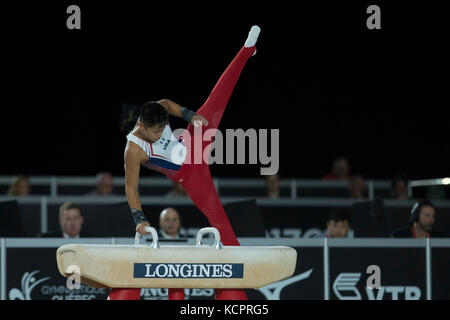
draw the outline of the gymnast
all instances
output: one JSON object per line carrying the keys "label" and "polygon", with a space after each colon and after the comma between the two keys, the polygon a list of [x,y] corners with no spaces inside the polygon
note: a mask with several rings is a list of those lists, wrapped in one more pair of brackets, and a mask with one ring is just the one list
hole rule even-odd
{"label": "gymnast", "polygon": [[[203,161],[199,163],[185,161],[187,150],[194,151],[194,142],[198,139],[183,140],[183,134],[176,140],[168,123],[169,115],[182,118],[189,123],[185,132],[184,136],[194,137],[195,127],[204,126],[205,130],[211,129],[217,130],[224,111],[240,74],[249,58],[256,53],[256,44],[260,31],[259,26],[252,26],[244,45],[237,54],[220,78],[205,103],[195,112],[168,99],[163,99],[156,102],[150,101],[143,104],[140,110],[139,118],[135,126],[127,136],[127,142],[124,153],[125,185],[126,195],[136,227],[136,232],[147,234],[145,228],[151,226],[143,213],[137,189],[141,165],[164,174],[173,181],[182,185],[193,202],[206,217],[211,225],[219,230],[223,244],[238,246],[239,244],[216,191],[210,172],[209,165]],[[108,300],[140,300],[140,289],[132,289],[112,288]],[[242,289],[215,289],[215,300],[246,300],[247,296]],[[184,299],[184,289],[169,288],[169,299]],[[208,146],[203,146],[203,139],[200,139],[202,154]],[[196,145],[196,151],[201,147]]]}

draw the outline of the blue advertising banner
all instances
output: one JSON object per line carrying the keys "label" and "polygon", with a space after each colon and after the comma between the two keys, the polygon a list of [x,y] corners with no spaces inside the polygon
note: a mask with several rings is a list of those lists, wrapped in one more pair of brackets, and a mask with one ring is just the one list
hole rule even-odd
{"label": "blue advertising banner", "polygon": [[244,265],[235,263],[221,264],[188,263],[190,264],[182,263],[134,263],[134,278],[194,278],[198,279],[207,278],[243,278],[244,270]]}

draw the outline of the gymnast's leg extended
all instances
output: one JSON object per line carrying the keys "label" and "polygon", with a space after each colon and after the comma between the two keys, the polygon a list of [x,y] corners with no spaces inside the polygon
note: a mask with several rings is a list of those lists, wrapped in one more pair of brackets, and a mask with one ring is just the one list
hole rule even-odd
{"label": "gymnast's leg extended", "polygon": [[[256,53],[256,49],[255,45],[260,31],[259,27],[253,26],[250,31],[247,39],[244,45],[226,69],[218,81],[204,104],[200,107],[196,113],[204,116],[208,121],[208,125],[203,130],[212,129],[217,129],[227,104],[241,73],[249,58]],[[193,136],[193,130],[192,125],[189,125],[187,129]]]}
{"label": "gymnast's leg extended", "polygon": [[[226,245],[239,245],[216,191],[209,169],[208,164],[202,162],[198,164],[194,163],[184,163],[178,174],[172,177],[173,180],[182,184],[194,203],[207,218],[211,225],[219,230],[221,234],[222,242]],[[213,129],[217,129],[220,123],[223,113],[241,72],[249,58],[254,54],[256,50],[255,46],[260,30],[258,26],[253,26],[244,45],[232,61],[220,78],[206,101],[196,114],[202,114],[208,121],[208,125],[204,130]],[[191,137],[187,147],[191,149],[191,154],[199,149],[194,143],[202,143],[201,151],[203,156],[205,148],[210,148],[210,143],[204,148],[203,139],[194,139],[195,130],[193,125],[189,124],[186,130],[190,132],[185,135]]]}
{"label": "gymnast's leg extended", "polygon": [[[221,240],[224,245],[239,245],[239,243],[229,221],[216,190],[211,176],[208,164],[203,163],[199,164],[190,164],[184,164],[180,170],[180,174],[173,178],[174,180],[181,183],[198,209],[206,216],[211,226],[217,228],[221,235]],[[254,54],[256,50],[255,45],[260,31],[259,27],[254,26],[250,31],[246,42],[243,48],[239,52],[222,75],[204,104],[196,113],[201,114],[208,120],[208,125],[205,130],[218,128],[222,116],[233,90],[244,67],[249,58]],[[244,290],[227,289],[223,290],[216,289],[216,299],[234,299],[243,300],[247,298]],[[194,139],[194,127],[190,124],[187,129],[191,138],[190,144],[191,150],[195,152],[194,142],[199,142],[203,143],[203,139]],[[200,151],[204,152],[203,144]]]}

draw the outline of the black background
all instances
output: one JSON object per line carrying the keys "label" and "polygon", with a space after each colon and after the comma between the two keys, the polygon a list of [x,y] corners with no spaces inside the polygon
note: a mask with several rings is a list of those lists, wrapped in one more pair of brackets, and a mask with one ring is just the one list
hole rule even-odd
{"label": "black background", "polygon": [[[120,108],[122,102],[136,103],[163,98],[168,98],[195,110],[202,105],[218,78],[244,42],[251,25],[258,24],[262,29],[255,56],[250,59],[235,89],[219,128],[280,128],[280,173],[286,177],[319,178],[329,171],[332,159],[339,155],[347,156],[354,171],[371,178],[388,178],[398,171],[404,171],[413,178],[450,176],[450,144],[448,140],[448,53],[445,11],[441,2],[380,1],[362,2],[328,1],[248,3],[237,2],[187,2],[89,1],[31,1],[2,6],[2,51],[3,55],[1,119],[2,150],[0,175],[22,173],[41,175],[91,175],[101,170],[110,170],[116,175],[123,175],[124,133],[120,131]],[[212,165],[213,176],[255,177],[259,174],[259,165]],[[66,7],[75,3],[81,7],[82,30],[68,30]],[[368,30],[366,7],[375,3],[381,7],[381,30]],[[173,118],[172,127],[186,126],[183,122]],[[142,174],[153,174],[146,169]]]}
{"label": "black background", "polygon": [[447,248],[431,248],[431,255],[432,259],[431,263],[432,273],[432,298],[436,300],[449,300],[450,296],[448,288],[450,287],[450,277],[448,273],[441,273],[440,270],[448,270],[450,266],[450,256]]}

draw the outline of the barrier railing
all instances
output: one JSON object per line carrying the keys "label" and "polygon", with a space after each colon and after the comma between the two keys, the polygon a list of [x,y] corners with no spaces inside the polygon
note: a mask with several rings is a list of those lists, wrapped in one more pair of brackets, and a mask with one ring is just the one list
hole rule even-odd
{"label": "barrier railing", "polygon": [[[59,176],[30,176],[30,182],[31,186],[44,186],[49,187],[49,196],[55,197],[60,195],[58,191],[60,187],[69,186],[79,186],[94,187],[96,182],[95,177],[81,177]],[[283,178],[281,181],[281,187],[290,189],[289,197],[296,200],[300,195],[302,188],[319,189],[325,188],[330,189],[348,190],[348,181],[325,181],[318,179],[303,179]],[[245,179],[239,178],[213,178],[217,190],[220,196],[221,188],[228,188],[245,189],[250,187],[265,189],[265,182],[264,178]],[[390,191],[390,181],[386,180],[365,179],[368,192],[368,198],[373,200],[376,190]],[[153,177],[141,177],[139,184],[143,187],[172,187],[172,182],[164,177],[155,176]],[[0,176],[0,186],[8,186],[11,182],[13,176]],[[125,177],[115,177],[112,184],[117,187],[123,187],[125,183]],[[409,195],[412,195],[411,188],[408,188]]]}
{"label": "barrier railing", "polygon": [[[370,300],[391,299],[395,300],[412,299],[450,299],[450,280],[447,275],[449,266],[448,253],[450,246],[450,240],[446,239],[291,239],[238,238],[240,244],[246,246],[290,246],[297,250],[297,267],[292,277],[261,288],[246,290],[250,299],[311,299]],[[91,244],[133,244],[135,238],[124,238],[47,239],[24,239],[0,238],[1,257],[0,264],[1,299],[106,299],[109,290],[86,287],[78,291],[66,288],[66,279],[58,273],[55,254],[58,247],[68,243]],[[152,289],[141,289],[141,299],[167,299],[167,291]],[[369,289],[368,284],[373,275],[367,271],[369,266],[378,267],[381,284],[379,288]],[[197,290],[188,292],[188,298],[212,299],[213,294],[212,290]],[[185,243],[189,245],[195,245],[195,239],[187,239]]]}
{"label": "barrier railing", "polygon": [[[92,176],[84,177],[58,176],[30,176],[30,182],[31,186],[44,186],[49,187],[49,193],[44,195],[55,197],[59,195],[58,188],[66,186],[77,186],[94,187],[96,183],[96,178]],[[300,195],[302,188],[323,189],[341,189],[348,190],[348,181],[326,181],[319,179],[305,179],[283,178],[281,181],[281,188],[290,188],[290,199],[297,199]],[[220,196],[221,188],[230,188],[243,189],[251,187],[265,189],[265,182],[264,178],[243,179],[241,178],[214,178],[214,182],[217,190]],[[450,178],[445,178],[418,180],[413,180],[409,182],[407,188],[409,197],[412,197],[412,192],[415,187],[450,185]],[[365,179],[367,187],[369,199],[375,199],[375,190],[389,192],[391,187],[391,182],[388,180]],[[172,182],[161,176],[155,176],[149,177],[148,176],[140,178],[140,186],[145,187],[170,187]],[[13,176],[0,176],[0,187],[10,185]],[[125,182],[125,177],[115,177],[112,184],[117,187],[123,187]]]}

